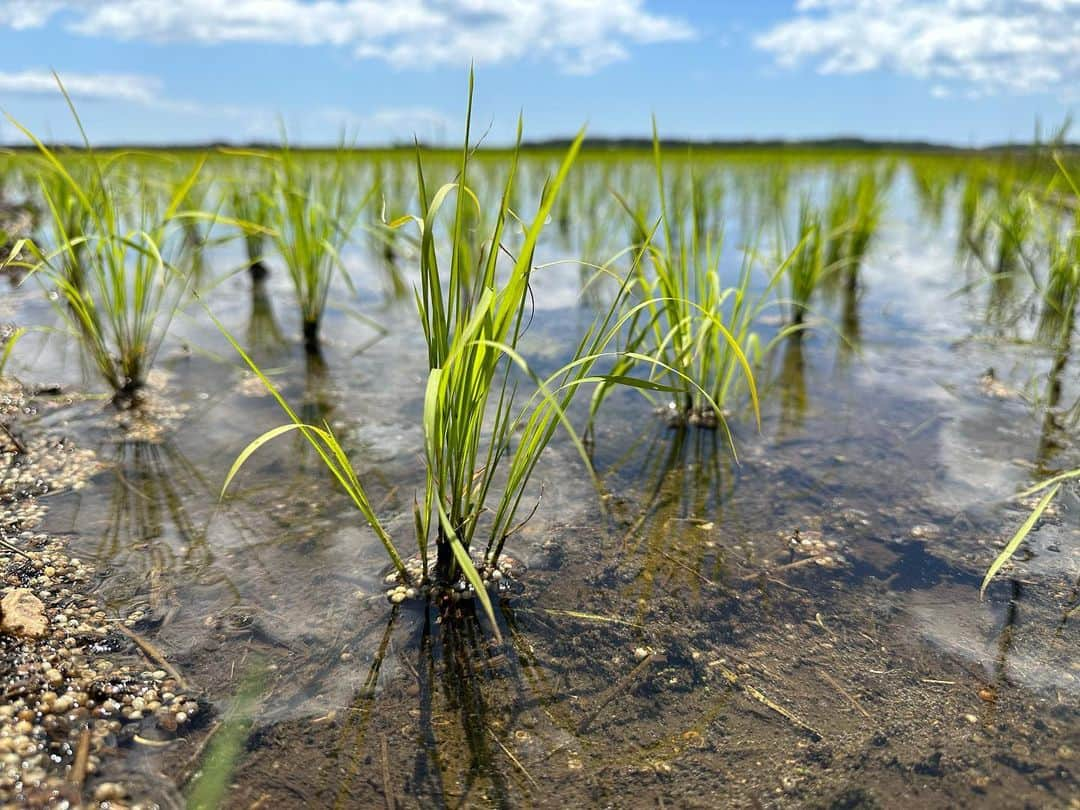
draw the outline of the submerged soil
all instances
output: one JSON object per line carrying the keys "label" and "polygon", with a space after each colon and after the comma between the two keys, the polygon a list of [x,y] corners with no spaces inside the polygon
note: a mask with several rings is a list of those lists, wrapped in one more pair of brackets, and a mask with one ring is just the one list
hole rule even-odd
{"label": "submerged soil", "polygon": [[[980,567],[963,568],[936,557],[931,546],[945,531],[956,532],[956,518],[919,504],[864,509],[860,499],[832,496],[811,513],[810,493],[826,485],[797,443],[742,462],[738,493],[725,500],[723,521],[715,511],[670,511],[662,499],[646,522],[618,517],[642,504],[637,498],[611,498],[611,524],[594,513],[581,522],[525,532],[514,551],[531,562],[524,593],[501,603],[500,623],[508,643],[499,647],[484,627],[441,625],[430,610],[383,608],[341,633],[338,650],[363,681],[346,704],[263,725],[249,738],[227,806],[242,807],[274,801],[335,806],[398,806],[555,807],[573,802],[602,807],[820,806],[838,807],[944,806],[1077,807],[1076,751],[1080,749],[1080,680],[1074,624],[1062,621],[1060,594],[1017,579],[998,587],[989,603],[977,602]],[[333,691],[333,671],[294,660],[281,681],[305,680],[311,692]],[[983,547],[978,528],[953,540]],[[253,641],[248,649],[274,657],[266,642]],[[863,479],[868,492],[881,484]]]}
{"label": "submerged soil", "polygon": [[[746,412],[731,415],[738,462],[719,431],[666,425],[635,393],[617,392],[604,407],[592,450],[604,492],[596,495],[570,442],[556,441],[540,466],[531,498],[543,496],[534,516],[506,549],[528,569],[497,605],[501,645],[483,618],[444,623],[421,603],[387,601],[384,552],[303,444],[283,437],[254,456],[224,502],[218,493],[228,465],[249,440],[282,421],[276,404],[225,358],[228,348],[207,322],[183,317],[160,359],[157,406],[143,421],[86,397],[28,413],[22,401],[7,415],[26,444],[58,439],[95,459],[83,480],[20,506],[48,553],[97,571],[64,584],[102,626],[127,628],[184,679],[181,723],[119,716],[81,787],[69,784],[75,749],[40,764],[56,787],[40,804],[94,796],[101,784],[113,785],[109,806],[199,806],[217,794],[227,807],[940,807],[1080,807],[1080,666],[1076,608],[1080,600],[1078,489],[1068,485],[1018,556],[979,599],[981,575],[1032,506],[1008,498],[1036,479],[1080,464],[1073,428],[1046,413],[1046,373],[1055,361],[1009,330],[989,323],[984,292],[959,270],[948,228],[932,237],[903,185],[862,273],[858,301],[824,301],[823,316],[801,340],[780,345],[761,370],[762,428]],[[215,313],[248,342],[307,421],[329,421],[350,449],[394,537],[409,537],[419,470],[424,353],[406,302],[364,312],[389,328],[379,341],[338,312],[323,326],[324,353],[317,363],[281,335],[300,335],[283,274],[272,270],[268,287],[253,294],[240,276],[216,287]],[[561,366],[567,341],[592,319],[588,308],[565,305],[577,295],[577,273],[538,282],[527,352],[539,365]],[[76,379],[77,359],[51,340],[29,335],[16,353],[15,374],[33,383]],[[100,657],[129,670],[138,689],[156,689],[146,651],[126,635]],[[49,310],[25,290],[8,297],[5,318],[34,323]],[[354,257],[361,303],[376,297],[363,283],[369,257]],[[1060,405],[1080,396],[1073,374],[1065,373]],[[15,660],[3,644],[0,669]]]}

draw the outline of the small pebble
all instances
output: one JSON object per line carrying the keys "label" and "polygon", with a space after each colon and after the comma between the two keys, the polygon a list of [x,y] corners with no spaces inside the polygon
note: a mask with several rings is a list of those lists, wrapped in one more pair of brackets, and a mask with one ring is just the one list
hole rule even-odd
{"label": "small pebble", "polygon": [[119,783],[109,782],[103,782],[96,787],[94,791],[94,799],[97,801],[108,801],[122,799],[127,795],[127,791]]}

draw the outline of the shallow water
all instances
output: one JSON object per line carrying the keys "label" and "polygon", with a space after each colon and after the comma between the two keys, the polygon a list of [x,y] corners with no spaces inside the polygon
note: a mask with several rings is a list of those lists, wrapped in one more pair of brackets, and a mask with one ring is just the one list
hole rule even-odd
{"label": "shallow water", "polygon": [[[253,457],[224,501],[217,497],[230,462],[252,438],[283,421],[277,406],[248,375],[196,305],[182,311],[160,356],[161,398],[179,408],[157,443],[123,441],[108,408],[93,399],[38,418],[36,427],[93,448],[109,466],[81,491],[51,498],[45,526],[99,568],[99,595],[120,619],[141,611],[137,624],[226,718],[245,682],[260,683],[227,798],[228,806],[748,806],[1077,806],[1080,690],[1076,606],[1080,597],[1077,491],[1067,488],[1018,558],[979,601],[981,574],[1031,508],[1006,499],[1036,479],[1080,464],[1074,432],[1044,419],[1051,351],[1033,345],[1031,304],[1023,284],[1004,303],[957,254],[954,189],[940,226],[926,218],[901,167],[854,300],[820,300],[811,332],[777,347],[760,371],[763,411],[760,432],[745,408],[731,417],[739,460],[734,462],[720,432],[669,429],[638,394],[618,392],[600,416],[592,454],[605,491],[598,498],[570,441],[556,439],[535,475],[536,513],[507,549],[529,566],[519,588],[497,606],[505,644],[498,646],[485,622],[441,623],[421,605],[390,606],[383,593],[386,554],[298,438],[282,437]],[[337,308],[327,317],[323,363],[312,363],[291,338],[298,330],[287,281],[276,267],[264,299],[254,299],[246,275],[225,280],[206,297],[214,311],[252,350],[307,419],[327,419],[339,432],[394,536],[411,536],[413,492],[422,487],[420,412],[426,357],[409,301],[383,303],[372,257],[360,249],[348,257],[359,292],[335,294],[387,329],[384,336]],[[539,370],[557,367],[593,314],[580,300],[579,268],[567,264],[543,272],[525,350]],[[182,776],[198,766],[204,736],[221,728],[211,720],[163,748],[132,748],[109,767],[177,799]],[[23,340],[13,362],[21,378],[79,385],[78,359],[60,335],[38,333]],[[4,317],[23,323],[52,322],[40,291],[32,286],[7,296]],[[733,198],[726,203],[732,247],[751,238]],[[1080,395],[1071,362],[1062,377],[1061,409]],[[554,235],[542,248],[545,262],[572,248]],[[237,257],[227,247],[210,255],[210,266],[232,267]],[[828,178],[817,168],[798,181],[814,189]]]}

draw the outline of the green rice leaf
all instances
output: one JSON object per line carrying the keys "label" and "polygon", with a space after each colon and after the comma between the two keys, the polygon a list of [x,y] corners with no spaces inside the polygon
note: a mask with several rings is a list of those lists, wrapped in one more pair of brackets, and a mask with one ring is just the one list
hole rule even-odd
{"label": "green rice leaf", "polygon": [[441,503],[437,501],[440,522],[451,548],[454,557],[466,578],[473,588],[491,624],[497,640],[502,644],[502,639],[487,589],[468,553],[461,543]]}
{"label": "green rice leaf", "polygon": [[989,567],[980,587],[980,599],[984,598],[986,590],[991,580],[1000,569],[1012,556],[1023,542],[1060,488],[1060,483],[1054,485],[1042,498],[1029,516]]}
{"label": "green rice leaf", "polygon": [[249,458],[261,447],[279,436],[291,431],[301,429],[319,430],[312,426],[299,423],[289,423],[270,429],[255,439],[246,446],[233,463],[222,486],[220,497],[224,496],[232,480]]}
{"label": "green rice leaf", "polygon": [[25,327],[19,327],[10,335],[5,343],[2,354],[0,357],[0,375],[2,375],[9,359],[15,346],[18,342],[29,330]]}
{"label": "green rice leaf", "polygon": [[1076,478],[1080,478],[1080,468],[1064,472],[1041,482],[1017,494],[1015,498],[1026,498],[1050,486],[1069,480]]}

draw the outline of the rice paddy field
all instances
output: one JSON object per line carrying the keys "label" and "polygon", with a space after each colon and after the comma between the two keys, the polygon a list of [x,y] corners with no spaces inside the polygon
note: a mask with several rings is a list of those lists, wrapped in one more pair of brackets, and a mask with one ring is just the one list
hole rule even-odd
{"label": "rice paddy field", "polygon": [[[3,601],[0,805],[134,807],[1080,807],[1080,569],[1078,381],[1073,345],[1080,274],[1079,175],[1067,150],[914,152],[689,148],[657,142],[651,150],[572,141],[559,148],[352,151],[248,150],[119,152],[30,148],[0,156],[3,252]],[[8,628],[20,599],[30,616]]]}

